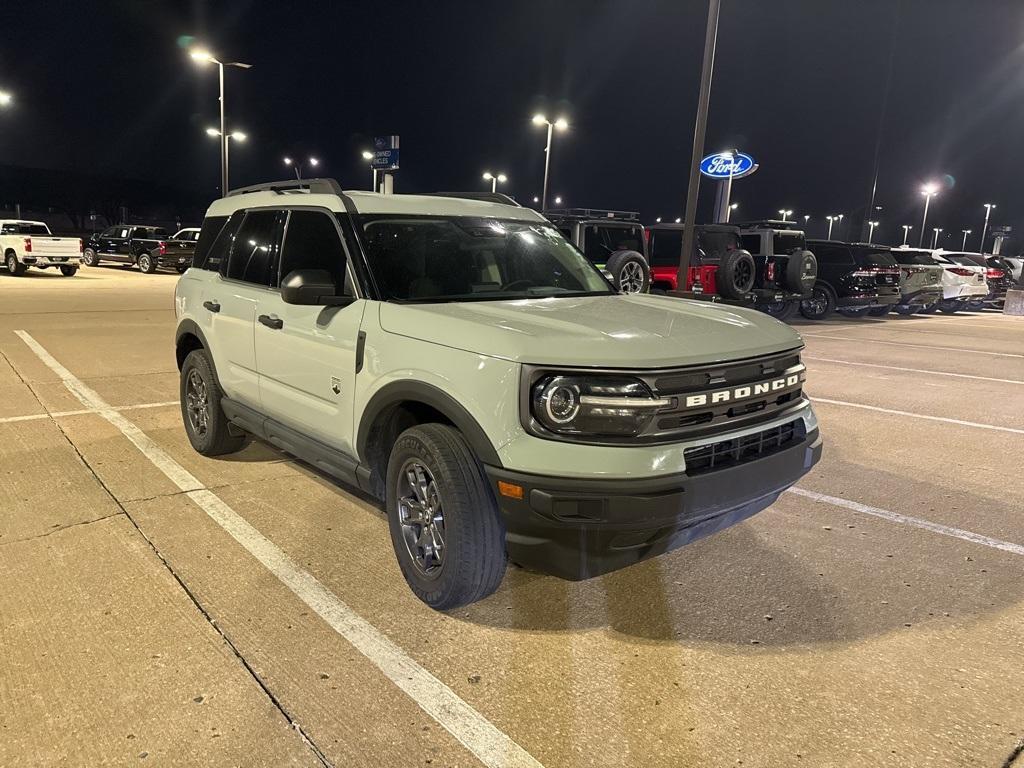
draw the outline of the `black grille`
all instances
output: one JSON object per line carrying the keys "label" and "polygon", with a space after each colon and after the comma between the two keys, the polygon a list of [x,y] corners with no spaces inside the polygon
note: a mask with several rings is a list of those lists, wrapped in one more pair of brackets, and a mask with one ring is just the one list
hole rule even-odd
{"label": "black grille", "polygon": [[698,474],[740,464],[772,454],[802,439],[805,435],[803,421],[799,419],[788,423],[759,432],[745,436],[685,450],[684,454],[688,476]]}

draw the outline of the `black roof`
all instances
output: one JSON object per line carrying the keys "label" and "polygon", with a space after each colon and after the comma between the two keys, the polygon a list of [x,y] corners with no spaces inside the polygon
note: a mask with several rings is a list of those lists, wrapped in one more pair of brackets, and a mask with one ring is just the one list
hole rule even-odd
{"label": "black roof", "polygon": [[798,222],[766,219],[767,220],[757,220],[745,222],[737,222],[736,225],[742,229],[752,229],[756,228],[763,229],[794,230],[803,231]]}

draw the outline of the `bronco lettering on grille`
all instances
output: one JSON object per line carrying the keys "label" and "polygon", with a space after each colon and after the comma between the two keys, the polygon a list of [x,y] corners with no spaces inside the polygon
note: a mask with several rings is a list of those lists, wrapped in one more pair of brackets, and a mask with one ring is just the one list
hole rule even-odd
{"label": "bronco lettering on grille", "polygon": [[683,404],[685,408],[694,408],[746,399],[755,396],[769,394],[797,386],[805,379],[805,372],[799,372],[763,382],[727,389],[706,392],[686,396]]}

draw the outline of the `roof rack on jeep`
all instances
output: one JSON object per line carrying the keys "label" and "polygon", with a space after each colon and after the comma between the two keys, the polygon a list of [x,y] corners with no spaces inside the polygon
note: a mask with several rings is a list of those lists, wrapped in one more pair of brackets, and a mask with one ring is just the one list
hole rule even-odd
{"label": "roof rack on jeep", "polygon": [[583,218],[595,219],[600,218],[635,220],[639,220],[640,212],[601,209],[579,208],[567,208],[563,209],[548,209],[542,212],[548,217]]}
{"label": "roof rack on jeep", "polygon": [[518,207],[522,207],[516,200],[508,195],[502,193],[472,192],[429,192],[431,193],[422,193],[427,196],[435,196],[482,201],[510,205]]}
{"label": "roof rack on jeep", "polygon": [[776,229],[795,230],[800,228],[799,222],[767,219],[763,220],[758,220],[742,222],[737,222],[736,225],[742,228],[753,228],[760,227]]}
{"label": "roof rack on jeep", "polygon": [[234,189],[228,192],[228,197],[257,192],[269,191],[279,194],[313,193],[320,194],[333,194],[340,195],[344,193],[338,182],[332,178],[310,178],[312,179],[290,180],[263,183]]}

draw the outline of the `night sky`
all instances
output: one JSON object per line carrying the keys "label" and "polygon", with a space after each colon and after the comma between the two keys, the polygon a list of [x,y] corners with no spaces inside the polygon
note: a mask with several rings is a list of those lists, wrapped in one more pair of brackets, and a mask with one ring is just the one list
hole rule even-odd
{"label": "night sky", "polygon": [[[541,192],[544,135],[529,120],[535,110],[568,117],[572,129],[555,137],[550,194],[563,196],[569,205],[641,210],[646,220],[681,215],[700,72],[706,1],[666,0],[599,2],[451,2],[151,2],[124,0],[6,2],[0,6],[0,87],[16,94],[15,108],[0,111],[0,164],[66,169],[158,180],[214,199],[219,183],[217,142],[203,132],[217,123],[216,69],[195,66],[183,46],[189,36],[223,58],[253,63],[249,71],[227,70],[229,126],[247,132],[248,143],[232,148],[232,186],[287,177],[282,155],[319,157],[323,175],[335,176],[347,188],[368,188],[370,173],[359,156],[375,135],[401,134],[402,160],[396,191],[484,190],[483,170],[504,171],[511,179],[505,190],[526,203]],[[855,240],[870,194],[875,146],[882,125],[878,194],[881,241],[900,242],[903,224],[921,225],[920,183],[935,179],[947,185],[933,203],[928,223],[955,234],[944,244],[959,247],[963,227],[980,233],[985,201],[998,204],[992,223],[1024,228],[1024,187],[1018,179],[1024,164],[1024,2],[1006,0],[723,0],[706,150],[735,146],[755,156],[761,170],[733,187],[741,218],[775,216],[781,206],[812,217],[810,233],[824,235],[824,214],[846,213],[843,235]],[[700,220],[710,220],[713,182],[702,182]]]}

